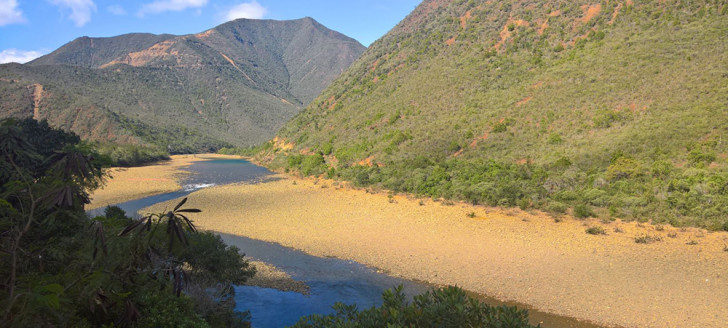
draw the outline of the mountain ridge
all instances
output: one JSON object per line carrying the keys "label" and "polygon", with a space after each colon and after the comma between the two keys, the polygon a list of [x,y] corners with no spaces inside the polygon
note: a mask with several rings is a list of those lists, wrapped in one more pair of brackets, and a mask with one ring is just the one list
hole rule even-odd
{"label": "mountain ridge", "polygon": [[[106,38],[80,37],[56,50],[25,65],[0,65],[1,76],[14,77],[0,84],[2,98],[15,99],[4,104],[3,115],[19,117],[35,115],[49,120],[52,125],[72,130],[87,139],[128,143],[152,144],[178,152],[209,151],[224,146],[257,144],[271,137],[276,130],[314,97],[365,49],[360,43],[342,34],[328,29],[311,18],[285,21],[241,19],[225,23],[200,33],[177,36],[135,33]],[[41,102],[12,83],[30,86],[41,85],[46,92]],[[102,134],[86,121],[86,117],[104,117],[109,130]],[[133,127],[159,125],[160,130],[175,137],[159,138]],[[47,107],[42,110],[35,108],[39,105]]]}

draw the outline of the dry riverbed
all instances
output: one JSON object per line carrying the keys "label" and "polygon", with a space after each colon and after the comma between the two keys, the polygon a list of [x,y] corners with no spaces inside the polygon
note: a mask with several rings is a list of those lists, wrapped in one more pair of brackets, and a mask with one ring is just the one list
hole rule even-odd
{"label": "dry riverbed", "polygon": [[[488,208],[458,203],[448,205],[430,200],[380,194],[337,186],[333,182],[293,179],[282,175],[280,180],[251,185],[241,184],[208,188],[190,194],[188,205],[204,210],[193,218],[200,228],[278,243],[316,255],[350,259],[382,270],[392,275],[444,285],[458,285],[468,290],[506,300],[521,302],[547,312],[588,320],[607,325],[630,327],[724,327],[728,316],[728,253],[724,249],[728,243],[728,234],[633,223],[565,219],[560,222],[542,213]],[[600,226],[607,235],[586,234],[586,228]]]}

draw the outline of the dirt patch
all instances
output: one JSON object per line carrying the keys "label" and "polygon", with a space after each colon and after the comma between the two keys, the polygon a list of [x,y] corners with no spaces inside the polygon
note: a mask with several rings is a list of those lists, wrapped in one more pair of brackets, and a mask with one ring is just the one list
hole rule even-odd
{"label": "dirt patch", "polygon": [[196,37],[200,39],[204,39],[203,40],[207,38],[215,32],[213,29],[211,29],[201,33],[195,34],[195,38]]}
{"label": "dirt patch", "polygon": [[129,53],[124,59],[112,61],[99,67],[103,68],[117,64],[125,64],[136,67],[145,65],[155,59],[162,57],[172,56],[178,59],[179,53],[177,50],[171,49],[172,45],[177,41],[174,40],[167,40],[155,44],[144,50]]}
{"label": "dirt patch", "polygon": [[32,85],[33,91],[33,119],[35,120],[39,120],[41,119],[40,114],[40,109],[42,101],[44,97],[44,90],[43,85],[39,84],[34,84]]}
{"label": "dirt patch", "polygon": [[465,29],[467,26],[467,22],[471,17],[472,19],[472,10],[468,10],[464,15],[460,17],[460,25],[462,29]]}
{"label": "dirt patch", "polygon": [[224,53],[220,52],[221,56],[231,64],[237,70],[244,75],[245,78],[247,79],[251,82],[255,84],[255,82],[243,71],[242,71],[234,61],[226,55]]}
{"label": "dirt patch", "polygon": [[284,139],[277,136],[273,138],[273,147],[284,151],[288,151],[293,149],[295,145],[294,143],[290,143],[288,142]]}
{"label": "dirt patch", "polygon": [[611,18],[609,22],[607,23],[610,25],[612,25],[616,19],[619,13],[619,12],[623,6],[622,2],[621,4],[620,2],[615,8]]}
{"label": "dirt patch", "polygon": [[372,167],[375,165],[379,166],[383,166],[379,163],[374,162],[375,157],[376,156],[372,155],[356,163],[355,165],[359,166],[363,166]]}
{"label": "dirt patch", "polygon": [[537,32],[538,35],[541,36],[549,26],[549,20],[548,18],[543,21],[543,22],[540,26],[538,31]]}
{"label": "dirt patch", "polygon": [[[539,212],[528,213],[515,209],[489,208],[460,203],[448,206],[430,199],[419,199],[397,195],[391,198],[383,193],[374,194],[354,189],[321,188],[322,181],[294,180],[281,175],[281,180],[253,185],[237,185],[208,188],[191,194],[189,204],[204,211],[191,217],[200,228],[274,242],[318,256],[329,256],[352,260],[385,270],[393,275],[426,281],[440,285],[458,285],[468,290],[506,300],[514,300],[551,313],[589,320],[606,325],[630,327],[723,327],[728,313],[728,252],[722,251],[728,240],[728,233],[655,226],[645,224],[562,218],[560,222]],[[593,235],[586,232],[587,228],[600,226],[607,235]],[[643,235],[654,243],[637,243]]]}
{"label": "dirt patch", "polygon": [[515,19],[509,18],[508,20],[502,29],[500,33],[500,40],[496,44],[494,49],[499,50],[512,35],[516,31],[515,27],[529,27],[529,22],[519,19]]}
{"label": "dirt patch", "polygon": [[379,64],[380,60],[381,59],[377,59],[372,65],[371,69],[370,67],[370,72],[374,72],[377,68]]}
{"label": "dirt patch", "polygon": [[489,132],[485,132],[483,135],[471,141],[470,145],[469,143],[469,148],[471,148],[471,149],[476,147],[480,141],[484,141],[488,139],[489,135]]}
{"label": "dirt patch", "polygon": [[445,41],[445,42],[447,46],[451,46],[455,43],[456,39],[455,37],[451,37],[451,38]]}
{"label": "dirt patch", "polygon": [[529,96],[516,103],[516,107],[519,107],[527,103],[534,97],[531,96]]}
{"label": "dirt patch", "polygon": [[584,16],[578,21],[582,24],[585,24],[592,20],[595,17],[600,13],[602,8],[601,4],[598,4],[594,5],[584,5],[580,8],[584,11]]}

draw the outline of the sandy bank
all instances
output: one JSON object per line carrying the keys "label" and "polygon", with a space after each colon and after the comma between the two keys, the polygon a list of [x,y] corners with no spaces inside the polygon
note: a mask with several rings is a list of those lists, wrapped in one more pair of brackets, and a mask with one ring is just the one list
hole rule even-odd
{"label": "sandy bank", "polygon": [[176,191],[183,187],[178,183],[183,175],[188,174],[182,169],[197,161],[218,158],[227,158],[231,156],[212,154],[203,154],[199,155],[173,155],[169,161],[165,161],[146,166],[127,168],[110,168],[111,177],[103,188],[98,189],[91,195],[92,203],[86,206],[87,211],[93,209],[153,195]]}
{"label": "sandy bank", "polygon": [[[189,204],[204,211],[192,218],[200,228],[275,242],[316,255],[351,259],[386,271],[393,275],[440,284],[454,284],[469,290],[506,300],[518,301],[548,312],[613,325],[629,327],[724,327],[728,313],[728,252],[723,250],[728,240],[727,233],[710,233],[696,229],[663,228],[632,223],[567,220],[560,222],[539,213],[531,214],[515,210],[502,210],[459,204],[448,206],[429,200],[410,199],[403,196],[389,197],[364,191],[334,187],[331,183],[284,179],[255,185],[237,185],[209,188],[190,194]],[[663,241],[646,244],[637,244],[634,238],[642,235],[659,236]],[[585,232],[586,228],[595,225],[603,226],[608,235],[592,235]]]}
{"label": "sandy bank", "polygon": [[272,265],[261,261],[249,261],[256,269],[256,273],[253,278],[249,279],[246,283],[246,285],[267,288],[271,288],[283,291],[288,291],[295,292],[307,295],[309,292],[309,286],[303,281],[294,280],[291,276]]}

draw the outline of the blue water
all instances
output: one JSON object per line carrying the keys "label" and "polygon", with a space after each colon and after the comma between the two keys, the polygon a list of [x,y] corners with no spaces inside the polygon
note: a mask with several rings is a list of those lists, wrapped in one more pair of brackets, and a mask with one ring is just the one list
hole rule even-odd
{"label": "blue water", "polygon": [[[402,284],[406,295],[416,295],[432,287],[422,283],[391,277],[373,270],[359,263],[331,258],[320,258],[276,244],[228,234],[220,234],[225,242],[238,247],[250,258],[267,262],[290,274],[294,279],[306,282],[310,289],[309,295],[250,286],[236,286],[236,309],[240,311],[251,310],[253,327],[284,327],[296,323],[300,317],[315,314],[328,314],[333,313],[331,306],[335,303],[356,304],[360,310],[381,304],[381,294],[384,290]],[[241,159],[218,159],[193,163],[187,170],[192,173],[184,178],[182,190],[117,204],[129,214],[135,213],[141,209],[158,203],[185,196],[197,190],[211,186],[235,183],[258,183],[272,178],[272,172]],[[600,326],[578,320],[530,310],[531,323],[541,323],[543,327],[586,328],[599,328]],[[505,303],[479,295],[473,295],[488,303],[494,305],[517,305],[522,308],[526,307],[521,304]],[[104,208],[90,211],[90,215],[101,215]]]}
{"label": "blue water", "polygon": [[403,285],[405,294],[412,295],[422,293],[429,289],[428,285],[388,276],[356,262],[329,258],[316,257],[273,243],[264,242],[234,235],[220,234],[227,244],[236,246],[245,251],[247,255],[275,266],[291,275],[294,279],[304,281],[310,288],[308,296],[292,292],[284,292],[273,289],[247,286],[236,287],[236,305],[239,310],[251,310],[253,327],[284,327],[296,323],[300,317],[315,314],[328,314],[333,313],[332,305],[337,302],[348,304],[356,304],[360,310],[381,304],[381,293],[386,289]]}
{"label": "blue water", "polygon": [[[186,169],[184,169],[192,174],[186,176],[182,183],[183,189],[179,191],[156,195],[151,196],[118,204],[115,205],[122,209],[129,215],[135,217],[140,217],[139,210],[158,203],[182,197],[200,189],[217,185],[221,185],[241,182],[252,183],[258,183],[273,173],[268,170],[253,164],[248,161],[240,159],[216,159],[206,161],[196,162]],[[88,211],[89,215],[102,215],[104,208]]]}
{"label": "blue water", "polygon": [[[296,323],[300,317],[315,314],[326,314],[333,313],[331,306],[338,302],[357,305],[361,309],[381,305],[381,294],[384,290],[403,284],[406,294],[411,295],[423,292],[429,288],[427,285],[387,276],[358,263],[331,258],[320,258],[276,244],[233,235],[221,234],[226,243],[237,246],[250,258],[269,263],[290,274],[294,279],[304,281],[310,288],[309,295],[290,292],[283,292],[275,289],[246,286],[236,286],[236,309],[240,311],[251,310],[253,327],[284,327]],[[129,214],[136,213],[141,209],[158,203],[185,196],[197,190],[208,187],[233,183],[256,183],[269,179],[272,173],[268,170],[241,159],[217,159],[193,163],[187,170],[191,173],[182,182],[183,190],[144,198],[123,203],[117,205]],[[92,215],[102,215],[103,209],[88,211]]]}

